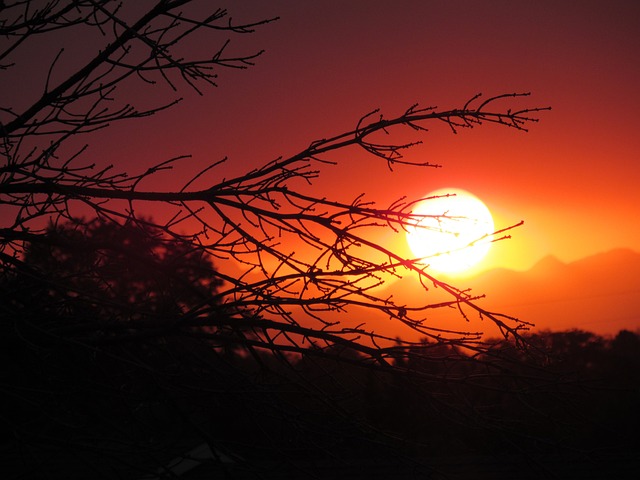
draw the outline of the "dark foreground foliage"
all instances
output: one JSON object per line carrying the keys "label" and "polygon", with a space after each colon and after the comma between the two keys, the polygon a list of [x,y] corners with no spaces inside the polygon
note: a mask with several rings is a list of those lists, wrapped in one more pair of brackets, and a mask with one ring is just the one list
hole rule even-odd
{"label": "dark foreground foliage", "polygon": [[30,245],[19,273],[2,279],[1,308],[3,478],[550,478],[632,478],[638,467],[637,433],[640,428],[640,336],[624,330],[611,339],[580,331],[530,334],[523,345],[501,340],[478,355],[426,340],[410,349],[399,348],[389,368],[367,364],[353,351],[336,346],[308,351],[304,357],[253,349],[247,332],[237,331],[216,336],[193,325],[175,325],[171,320],[173,311],[184,315],[205,305],[212,316],[242,316],[214,300],[220,282],[210,261],[140,225],[118,229],[93,221],[69,230],[55,230],[45,243]]}

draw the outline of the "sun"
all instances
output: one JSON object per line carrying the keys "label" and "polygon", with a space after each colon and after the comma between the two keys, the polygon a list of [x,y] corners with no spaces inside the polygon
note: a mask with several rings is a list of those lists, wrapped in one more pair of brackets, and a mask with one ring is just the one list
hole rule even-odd
{"label": "sun", "polygon": [[493,219],[489,210],[480,199],[462,189],[447,188],[431,192],[411,212],[424,218],[416,219],[417,224],[407,228],[407,242],[414,256],[434,270],[447,274],[454,274],[464,272],[472,267],[485,257],[491,246],[491,235],[494,231]]}

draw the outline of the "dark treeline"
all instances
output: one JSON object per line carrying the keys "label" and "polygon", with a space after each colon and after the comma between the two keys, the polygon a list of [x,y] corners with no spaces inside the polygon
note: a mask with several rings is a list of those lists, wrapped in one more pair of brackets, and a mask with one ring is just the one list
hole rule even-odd
{"label": "dark treeline", "polygon": [[[492,475],[487,477],[552,478],[550,472],[567,479],[567,471],[587,479],[585,472],[613,473],[620,479],[637,467],[637,433],[640,428],[640,335],[626,330],[609,339],[585,331],[541,332],[512,341],[498,340],[478,354],[429,340],[394,350],[389,367],[373,366],[345,345],[313,349],[303,356],[252,348],[250,330],[173,323],[174,311],[187,320],[190,312],[229,319],[242,318],[243,312],[230,309],[216,295],[222,284],[210,260],[142,226],[119,229],[95,221],[51,229],[46,241],[29,245],[17,273],[1,278],[3,437],[3,478],[211,478],[389,478],[443,478],[482,478],[482,464]],[[208,461],[197,467],[179,459],[203,444]]]}

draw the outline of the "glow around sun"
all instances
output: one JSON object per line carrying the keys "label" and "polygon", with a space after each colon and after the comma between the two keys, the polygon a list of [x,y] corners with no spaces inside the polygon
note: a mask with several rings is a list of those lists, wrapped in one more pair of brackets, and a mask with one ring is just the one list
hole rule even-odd
{"label": "glow around sun", "polygon": [[407,241],[414,256],[431,269],[447,274],[464,272],[482,260],[490,249],[494,225],[491,213],[481,200],[465,190],[446,188],[429,193],[424,201],[420,202],[411,213],[424,218],[415,218],[416,225],[407,228]]}

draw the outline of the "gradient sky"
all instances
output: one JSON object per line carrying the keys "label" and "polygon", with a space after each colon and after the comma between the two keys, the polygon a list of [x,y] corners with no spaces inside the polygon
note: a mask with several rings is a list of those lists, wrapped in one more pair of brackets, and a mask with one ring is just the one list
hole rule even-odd
{"label": "gradient sky", "polygon": [[[309,192],[349,202],[362,193],[383,208],[404,195],[415,200],[438,188],[464,188],[483,200],[492,212],[498,229],[523,221],[510,240],[498,243],[472,274],[499,267],[525,271],[550,254],[567,263],[621,247],[640,252],[640,137],[636,128],[640,99],[640,1],[586,0],[381,1],[375,0],[305,2],[253,0],[227,3],[230,14],[238,24],[279,16],[281,20],[261,27],[252,35],[233,36],[227,54],[247,54],[266,49],[250,70],[219,70],[219,88],[206,88],[203,97],[184,89],[177,93],[186,99],[175,108],[140,121],[118,123],[91,138],[86,158],[136,173],[175,156],[193,154],[191,163],[157,177],[144,188],[178,190],[198,171],[226,156],[230,161],[210,173],[209,183],[249,171],[279,156],[290,156],[306,148],[311,141],[352,130],[362,116],[379,107],[387,117],[399,115],[415,103],[447,110],[460,107],[477,92],[489,96],[513,92],[532,92],[532,96],[508,106],[552,106],[527,133],[490,124],[454,135],[446,125],[432,124],[428,133],[410,137],[425,142],[406,153],[409,160],[442,164],[441,170],[399,166],[390,173],[385,162],[354,148],[334,158],[340,165],[325,168]],[[18,109],[41,94],[44,78],[62,43],[50,42],[43,51],[27,46],[19,64],[0,80],[24,88],[11,102]],[[637,272],[622,263],[608,284],[621,285],[627,303],[616,300],[624,311],[614,314],[610,311],[617,289],[605,298],[599,322],[628,317],[637,310]],[[76,63],[95,54],[95,45],[68,36],[65,54],[59,64],[59,75],[65,75],[65,61]],[[164,93],[147,85],[133,95],[142,106],[156,104]],[[400,253],[412,256],[403,238],[378,238]],[[510,313],[546,302],[552,312],[558,305],[536,298],[511,307]],[[543,290],[556,290],[561,282],[543,281]],[[546,312],[525,317],[524,321],[551,318]],[[225,36],[206,46],[208,52],[222,45]],[[508,289],[495,286],[513,303]],[[161,211],[150,211],[161,222]],[[592,309],[580,296],[578,303]],[[204,45],[196,43],[190,47],[199,50]]]}
{"label": "gradient sky", "polygon": [[247,71],[220,71],[219,86],[202,97],[190,97],[169,116],[155,116],[152,129],[127,131],[119,145],[104,146],[105,154],[150,155],[194,154],[196,163],[205,164],[229,155],[229,169],[237,172],[303,149],[312,140],[353,128],[362,115],[378,107],[388,115],[401,114],[410,104],[436,105],[444,109],[459,107],[472,95],[532,91],[532,97],[520,105],[552,107],[528,133],[488,126],[454,135],[441,126],[418,138],[425,142],[408,153],[411,159],[443,164],[443,169],[398,168],[390,175],[385,163],[353,151],[339,167],[326,169],[315,188],[348,201],[361,192],[383,205],[400,196],[419,197],[439,187],[465,188],[485,201],[494,214],[498,227],[525,221],[510,240],[495,247],[482,265],[526,269],[549,253],[566,262],[620,246],[640,250],[640,224],[636,219],[640,201],[640,138],[636,126],[640,102],[640,1],[369,1],[277,2],[248,1],[228,7],[231,17],[247,21],[280,15],[280,20],[233,41],[230,49],[245,52],[263,48],[267,52]]}
{"label": "gradient sky", "polygon": [[[233,37],[229,52],[247,53],[266,49],[253,68],[241,71],[221,70],[217,89],[208,89],[202,98],[187,92],[185,101],[174,110],[137,123],[112,126],[103,139],[92,140],[93,152],[110,162],[151,166],[174,155],[193,154],[193,170],[164,176],[165,187],[178,186],[201,167],[228,155],[229,163],[217,172],[221,177],[250,170],[278,156],[294,154],[314,140],[354,128],[361,116],[378,107],[388,116],[398,115],[415,102],[447,109],[459,107],[479,91],[487,96],[509,92],[532,92],[532,97],[513,106],[552,106],[527,133],[489,125],[454,135],[443,125],[415,138],[425,142],[407,153],[409,159],[443,164],[442,170],[399,167],[390,174],[385,163],[354,150],[342,156],[340,166],[324,170],[314,189],[347,202],[362,192],[382,206],[404,195],[415,199],[442,187],[464,188],[482,199],[492,211],[498,228],[525,220],[512,239],[495,246],[481,266],[527,269],[549,253],[566,262],[621,246],[640,251],[640,222],[636,221],[640,200],[640,139],[636,125],[640,102],[640,1],[529,1],[387,1],[373,0],[307,2],[257,0],[231,3],[227,9],[236,21],[250,21],[279,16],[281,20],[258,29],[255,34]],[[47,69],[57,47],[33,64]],[[37,75],[22,75],[25,87],[43,78]]]}

